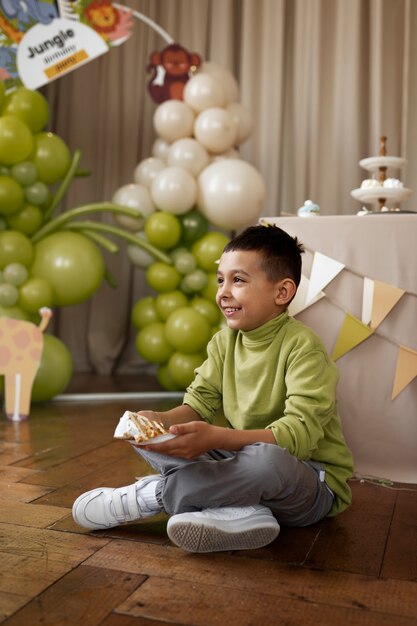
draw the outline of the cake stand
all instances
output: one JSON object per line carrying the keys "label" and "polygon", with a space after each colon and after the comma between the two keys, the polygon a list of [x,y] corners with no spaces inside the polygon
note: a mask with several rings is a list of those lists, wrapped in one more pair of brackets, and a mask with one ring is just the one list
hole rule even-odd
{"label": "cake stand", "polygon": [[[413,190],[403,187],[387,187],[383,186],[384,182],[387,178],[387,171],[392,170],[399,172],[403,170],[407,164],[407,160],[401,157],[389,156],[386,155],[386,144],[387,138],[383,135],[380,140],[380,156],[370,157],[360,160],[359,165],[364,169],[372,173],[372,178],[376,179],[380,184],[380,186],[370,187],[362,187],[351,191],[351,194],[354,199],[366,204],[378,205],[380,211],[387,212],[401,212],[397,205],[406,200],[413,194]],[[387,208],[386,203],[394,203],[394,208]]]}

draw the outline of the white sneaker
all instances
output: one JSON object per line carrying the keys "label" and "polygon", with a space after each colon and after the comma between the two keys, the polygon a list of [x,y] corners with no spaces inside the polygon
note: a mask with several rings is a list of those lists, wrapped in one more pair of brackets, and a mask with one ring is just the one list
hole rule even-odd
{"label": "white sneaker", "polygon": [[75,521],[81,526],[91,529],[100,530],[110,528],[140,519],[144,519],[156,515],[162,511],[162,507],[157,503],[154,497],[144,497],[143,488],[151,482],[160,480],[161,475],[150,475],[142,478],[133,484],[116,489],[103,487],[86,492],[77,498],[73,505],[72,514]]}
{"label": "white sneaker", "polygon": [[260,548],[272,542],[279,534],[280,526],[267,507],[260,505],[255,506],[214,508],[201,511],[178,514],[171,517],[168,522],[167,527],[168,536],[173,543],[187,551],[200,553],[207,552],[238,550]]}

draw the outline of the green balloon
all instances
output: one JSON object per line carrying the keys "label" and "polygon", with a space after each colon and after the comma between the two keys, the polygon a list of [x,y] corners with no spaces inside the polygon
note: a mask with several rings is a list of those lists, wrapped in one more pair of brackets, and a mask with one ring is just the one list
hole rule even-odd
{"label": "green balloon", "polygon": [[13,178],[9,176],[0,176],[0,213],[6,216],[14,214],[23,206],[24,198],[24,193],[20,184]]}
{"label": "green balloon", "polygon": [[204,349],[211,335],[210,325],[205,317],[190,307],[183,307],[174,311],[167,320],[165,330],[166,336],[169,342],[176,350],[186,354],[198,352]]}
{"label": "green balloon", "polygon": [[24,161],[14,165],[11,169],[11,175],[20,185],[24,186],[31,185],[36,182],[37,178],[37,171],[36,167],[33,162],[28,161]]}
{"label": "green balloon", "polygon": [[155,304],[155,300],[152,296],[147,296],[137,301],[132,309],[131,318],[133,324],[136,328],[141,329],[147,325],[156,322],[160,321],[156,308]]}
{"label": "green balloon", "polygon": [[188,300],[184,293],[177,290],[165,293],[162,293],[156,297],[155,302],[155,307],[157,312],[159,316],[163,321],[167,320],[171,313],[177,309],[188,305]]}
{"label": "green balloon", "polygon": [[192,246],[192,252],[196,258],[198,266],[203,270],[207,272],[217,272],[217,261],[219,260],[225,246],[229,242],[229,238],[222,233],[213,231],[206,234]]}
{"label": "green balloon", "polygon": [[9,114],[18,118],[28,125],[32,132],[37,132],[43,129],[47,124],[49,113],[49,106],[47,100],[40,92],[26,88],[21,86],[11,92],[5,97],[2,109],[2,114]]}
{"label": "green balloon", "polygon": [[70,165],[71,157],[68,147],[64,141],[58,136],[50,132],[40,132],[34,136],[34,146],[30,158],[36,166],[39,180],[48,185],[52,184],[64,177]]}
{"label": "green balloon", "polygon": [[32,321],[30,314],[19,306],[4,307],[0,305],[0,317],[7,317],[15,319],[28,321]]}
{"label": "green balloon", "polygon": [[218,288],[218,284],[217,273],[207,273],[207,284],[202,290],[200,294],[202,297],[214,303],[215,301]]}
{"label": "green balloon", "polygon": [[104,277],[105,268],[103,258],[98,247],[82,234],[66,231],[60,231],[52,234],[39,241],[35,246],[35,258],[31,270],[32,275],[43,278],[49,282],[53,290],[55,304],[59,306],[66,306],[79,303],[89,298],[100,286]]}
{"label": "green balloon", "polygon": [[206,318],[211,326],[219,325],[220,320],[220,311],[217,305],[213,302],[204,298],[196,297],[191,302],[191,307],[197,311]]}
{"label": "green balloon", "polygon": [[4,80],[0,81],[0,108],[1,106],[2,108],[5,97],[6,90]]}
{"label": "green balloon", "polygon": [[54,336],[48,334],[44,334],[44,342],[41,360],[33,385],[31,398],[32,402],[42,402],[50,400],[54,396],[63,392],[66,388],[71,378],[73,370],[73,363],[71,354],[67,347],[61,340]]}
{"label": "green balloon", "polygon": [[196,259],[193,254],[187,251],[182,252],[184,253],[177,253],[175,259],[174,264],[176,268],[181,274],[185,275],[195,270],[197,263]]}
{"label": "green balloon", "polygon": [[0,269],[11,263],[20,263],[29,268],[34,256],[34,247],[28,237],[18,231],[10,230],[0,231]]}
{"label": "green balloon", "polygon": [[172,379],[179,387],[180,389],[184,389],[194,380],[194,370],[202,364],[205,359],[204,354],[200,353],[186,354],[179,352],[175,352],[170,358],[168,362],[168,369]]}
{"label": "green balloon", "polygon": [[165,250],[171,248],[177,245],[181,235],[181,225],[177,217],[170,213],[162,211],[156,211],[147,217],[145,224],[145,233],[149,242],[156,247]]}
{"label": "green balloon", "polygon": [[54,296],[52,287],[46,279],[39,277],[31,277],[20,287],[19,300],[19,305],[24,309],[32,313],[37,313],[41,307],[52,307],[54,303]]}
{"label": "green balloon", "polygon": [[0,284],[0,305],[4,307],[11,307],[17,304],[19,297],[19,292],[16,286],[12,284],[4,282],[5,283]]}
{"label": "green balloon", "polygon": [[159,383],[165,390],[170,391],[181,391],[181,386],[176,383],[172,377],[170,371],[169,367],[167,363],[166,363],[159,366],[157,372],[157,379]]}
{"label": "green balloon", "polygon": [[188,293],[193,293],[200,292],[207,284],[208,280],[207,275],[202,269],[196,269],[186,275],[181,282],[181,287]]}
{"label": "green balloon", "polygon": [[171,345],[169,344],[165,335],[165,328],[164,324],[159,322],[146,325],[138,334],[136,340],[136,348],[141,356],[151,363],[163,363],[167,361],[174,351]]}
{"label": "green balloon", "polygon": [[16,117],[9,115],[2,115],[0,118],[0,162],[4,165],[13,165],[28,158],[34,146],[34,139],[32,133],[26,124]]}
{"label": "green balloon", "polygon": [[24,204],[21,210],[14,214],[7,217],[7,224],[9,228],[20,232],[28,236],[32,235],[41,227],[43,220],[43,215],[41,210],[38,206],[34,206],[30,204]]}
{"label": "green balloon", "polygon": [[148,268],[146,272],[146,279],[150,287],[151,287],[158,292],[163,293],[175,290],[181,281],[181,274],[173,266],[163,262],[157,261]]}
{"label": "green balloon", "polygon": [[198,211],[194,209],[184,214],[179,216],[182,227],[182,236],[181,241],[187,245],[192,244],[204,235],[208,230],[209,224],[207,219]]}
{"label": "green balloon", "polygon": [[9,263],[3,270],[3,280],[7,283],[9,283],[18,287],[24,283],[28,278],[29,274],[27,268],[23,264],[19,263]]}

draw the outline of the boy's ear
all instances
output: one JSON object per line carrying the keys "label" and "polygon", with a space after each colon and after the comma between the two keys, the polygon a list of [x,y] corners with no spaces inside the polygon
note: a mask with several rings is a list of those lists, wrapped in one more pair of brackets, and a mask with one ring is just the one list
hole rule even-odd
{"label": "boy's ear", "polygon": [[287,305],[293,298],[297,290],[297,287],[294,281],[290,278],[285,278],[277,283],[276,298],[276,303],[278,306]]}

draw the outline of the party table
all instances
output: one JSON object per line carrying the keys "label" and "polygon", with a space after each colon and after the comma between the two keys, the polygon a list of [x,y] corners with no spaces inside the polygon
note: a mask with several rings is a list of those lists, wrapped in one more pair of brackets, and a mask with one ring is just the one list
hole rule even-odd
{"label": "party table", "polygon": [[[265,221],[273,223],[300,239],[306,249],[303,259],[303,275],[310,281],[314,267],[316,279],[318,260],[331,266],[340,263],[342,268],[321,291],[319,300],[294,315],[312,328],[322,337],[329,354],[333,354],[341,335],[365,334],[365,339],[344,353],[336,361],[340,374],[338,398],[345,436],[354,456],[356,473],[408,483],[417,483],[417,214],[381,213],[361,216],[334,216],[261,218]],[[363,317],[366,284],[376,285],[382,289],[382,308],[387,305],[383,298],[388,293],[403,293],[385,316],[371,332]],[[394,381],[397,395],[393,398]]]}

